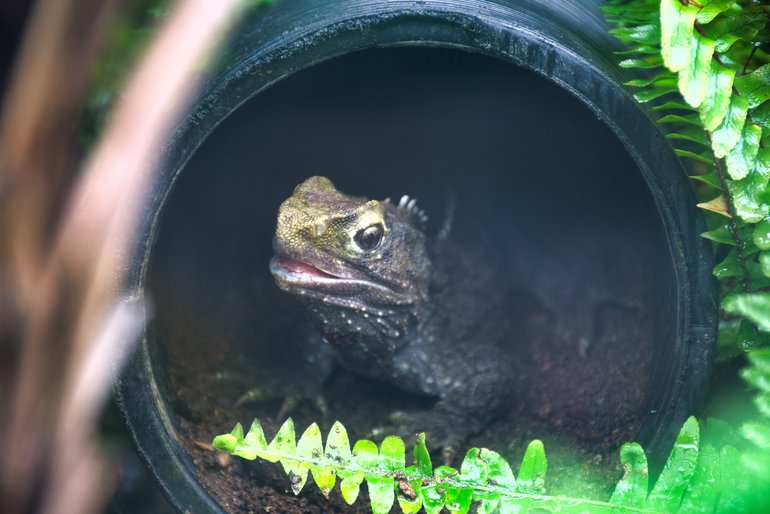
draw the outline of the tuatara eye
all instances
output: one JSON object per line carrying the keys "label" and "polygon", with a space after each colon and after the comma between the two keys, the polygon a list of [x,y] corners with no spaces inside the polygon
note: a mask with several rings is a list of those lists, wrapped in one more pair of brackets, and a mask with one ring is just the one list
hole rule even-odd
{"label": "tuatara eye", "polygon": [[355,234],[354,239],[355,243],[361,250],[368,251],[372,250],[378,247],[382,240],[384,232],[383,224],[378,223],[360,230]]}

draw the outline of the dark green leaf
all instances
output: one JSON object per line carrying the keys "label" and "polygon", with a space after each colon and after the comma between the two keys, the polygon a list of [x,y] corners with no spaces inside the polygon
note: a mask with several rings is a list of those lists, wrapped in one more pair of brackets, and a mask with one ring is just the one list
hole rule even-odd
{"label": "dark green leaf", "polygon": [[622,479],[618,482],[610,499],[610,503],[620,505],[635,507],[643,507],[647,496],[648,488],[648,469],[646,456],[641,446],[636,443],[626,443],[621,446],[620,453],[620,459],[623,466],[624,472]]}
{"label": "dark green leaf", "polygon": [[703,128],[700,122],[697,114],[693,113],[691,114],[681,115],[669,114],[663,117],[659,120],[659,123],[679,123],[688,124],[693,126],[697,128]]}
{"label": "dark green leaf", "polygon": [[641,103],[645,103],[665,95],[676,92],[677,88],[674,86],[669,87],[661,88],[656,87],[640,91],[634,94],[634,98]]}
{"label": "dark green leaf", "polygon": [[646,45],[656,45],[660,43],[661,34],[660,27],[656,24],[645,24],[629,27],[623,27],[610,30],[612,35],[625,42],[634,42]]}
{"label": "dark green leaf", "polygon": [[657,111],[660,110],[664,111],[677,110],[684,110],[694,112],[695,110],[690,106],[685,103],[673,101],[670,101],[652,108],[653,111]]}
{"label": "dark green leaf", "polygon": [[734,86],[739,93],[748,100],[749,108],[755,108],[770,98],[770,63],[758,68],[752,72],[735,78],[734,82]]}
{"label": "dark green leaf", "polygon": [[698,422],[694,417],[690,417],[685,423],[678,436],[673,449],[669,456],[664,468],[648,497],[645,506],[646,508],[663,512],[675,512],[679,506],[682,497],[694,474],[696,463],[698,458],[699,432]]}
{"label": "dark green leaf", "polygon": [[690,141],[706,147],[708,144],[705,133],[702,129],[693,127],[694,128],[686,128],[667,134],[666,137],[670,139],[678,139]]}
{"label": "dark green leaf", "polygon": [[710,186],[716,189],[721,190],[721,185],[718,177],[715,172],[712,171],[702,175],[692,175],[689,177],[693,180],[701,182]]}
{"label": "dark green leaf", "polygon": [[633,58],[631,59],[626,59],[619,62],[618,65],[623,68],[653,69],[659,67],[661,63],[659,58]]}
{"label": "dark green leaf", "polygon": [[728,360],[742,353],[737,347],[737,337],[740,321],[734,319],[720,321],[717,340],[718,350],[718,360],[721,361]]}
{"label": "dark green leaf", "polygon": [[723,225],[711,231],[702,233],[701,236],[710,240],[723,244],[734,246],[736,246],[736,243],[732,237],[732,233],[728,225]]}
{"label": "dark green leaf", "polygon": [[745,122],[748,108],[748,104],[747,100],[737,95],[732,95],[730,105],[727,112],[719,126],[712,133],[712,147],[717,158],[724,158],[727,154],[738,142],[741,136]]}
{"label": "dark green leaf", "polygon": [[650,78],[640,78],[628,81],[624,85],[635,87],[646,87],[652,85],[656,85],[666,87],[676,87],[677,83],[677,74],[667,71],[667,70]]}
{"label": "dark green leaf", "polygon": [[744,12],[720,16],[710,23],[701,27],[706,37],[717,40],[716,51],[720,53],[726,53],[735,42],[740,40],[751,41],[766,24],[767,18],[763,13],[757,12],[750,12],[744,11]]}
{"label": "dark green leaf", "polygon": [[732,250],[723,260],[714,267],[713,274],[718,278],[722,279],[732,277],[739,277],[743,275],[743,272],[739,264],[736,251]]}
{"label": "dark green leaf", "polygon": [[759,259],[760,270],[764,276],[770,278],[770,252],[766,251],[760,254]]}
{"label": "dark green leaf", "polygon": [[750,111],[752,121],[757,124],[763,127],[763,129],[770,129],[770,102],[761,105],[754,109]]}
{"label": "dark green leaf", "polygon": [[693,159],[707,164],[713,164],[713,158],[710,152],[705,152],[701,154],[697,154],[693,152],[685,150],[679,149],[674,149],[677,156]]}
{"label": "dark green leaf", "polygon": [[[763,343],[761,341],[762,336],[753,323],[746,319],[741,319],[735,343],[738,349],[743,353],[751,352]],[[750,369],[745,371],[751,371]],[[743,375],[745,379],[747,377]]]}
{"label": "dark green leaf", "polygon": [[700,115],[704,128],[709,131],[713,131],[723,120],[729,108],[733,82],[735,75],[735,71],[725,67],[712,60],[710,66],[710,70],[707,88],[707,92],[700,106]]}
{"label": "dark green leaf", "polygon": [[703,7],[698,13],[696,17],[696,21],[701,24],[705,24],[711,21],[719,14],[727,10],[731,7],[735,0],[707,0],[702,3]]}
{"label": "dark green leaf", "polygon": [[614,55],[621,56],[631,56],[658,55],[658,49],[654,47],[642,45],[635,45],[626,50],[613,52]]}
{"label": "dark green leaf", "polygon": [[694,22],[698,11],[696,7],[689,5],[684,5],[678,0],[661,0],[660,7],[661,33],[661,51],[666,67],[672,71],[679,71],[684,69],[692,63],[691,54]]}

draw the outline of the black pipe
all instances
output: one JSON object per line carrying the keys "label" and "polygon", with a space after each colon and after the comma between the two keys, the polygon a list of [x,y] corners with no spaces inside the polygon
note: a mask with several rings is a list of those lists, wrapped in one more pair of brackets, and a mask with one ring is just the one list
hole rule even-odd
{"label": "black pipe", "polygon": [[[664,231],[672,283],[659,302],[666,308],[658,337],[659,355],[651,371],[653,411],[646,415],[638,439],[657,455],[667,452],[678,428],[703,400],[716,334],[716,287],[711,272],[712,262],[709,245],[699,236],[705,228],[684,169],[647,111],[640,107],[621,84],[629,77],[616,65],[618,44],[608,34],[596,1],[542,1],[426,0],[422,1],[298,0],[281,1],[248,14],[233,36],[214,73],[207,79],[185,120],[178,127],[167,146],[160,180],[144,214],[143,228],[129,282],[130,289],[142,296],[161,213],[176,179],[198,148],[222,121],[251,98],[282,79],[334,57],[369,48],[403,46],[454,48],[491,57],[534,71],[572,94],[609,127],[633,160],[652,197]],[[174,506],[181,512],[222,512],[221,508],[196,481],[189,458],[178,442],[170,411],[159,390],[154,351],[147,335],[115,385],[119,402],[139,452]]]}

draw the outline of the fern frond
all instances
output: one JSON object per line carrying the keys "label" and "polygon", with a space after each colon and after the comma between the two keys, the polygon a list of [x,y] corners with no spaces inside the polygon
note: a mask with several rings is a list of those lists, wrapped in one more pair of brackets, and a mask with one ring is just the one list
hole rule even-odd
{"label": "fern frond", "polygon": [[[656,103],[651,109],[664,115],[658,121],[665,124],[668,138],[677,145],[676,153],[708,168],[697,175],[710,179],[693,178],[703,181],[725,193],[723,211],[730,220],[728,227],[734,252],[729,274],[719,264],[714,273],[721,277],[727,314],[743,316],[762,327],[762,319],[770,319],[770,266],[762,268],[760,260],[770,263],[770,244],[760,248],[752,244],[755,225],[770,218],[770,68],[767,62],[768,8],[756,3],[731,0],[644,0],[634,1],[610,0],[607,10],[607,19],[616,26],[611,32],[630,48],[619,65],[640,69],[640,78],[629,81],[628,86],[640,89],[634,95],[639,101]],[[674,79],[683,104],[667,90]],[[700,206],[711,210],[712,201],[703,201]],[[624,19],[623,13],[634,12],[634,16]],[[715,242],[726,243],[722,237]]]}
{"label": "fern frond", "polygon": [[[427,514],[437,514],[444,509],[453,514],[466,514],[476,503],[476,512],[485,514],[537,511],[557,512],[632,513],[734,512],[733,508],[746,508],[741,499],[727,494],[720,472],[731,465],[724,458],[735,459],[735,449],[725,445],[720,451],[711,445],[701,445],[700,427],[695,418],[690,418],[682,428],[662,472],[649,492],[647,458],[641,446],[636,443],[627,443],[621,448],[620,458],[625,472],[608,501],[547,495],[545,488],[547,462],[543,444],[536,440],[529,444],[516,478],[510,465],[496,452],[485,449],[473,448],[468,451],[459,470],[446,466],[433,467],[425,445],[424,434],[418,437],[413,451],[414,465],[406,466],[404,440],[394,436],[385,437],[379,448],[370,440],[358,440],[351,451],[347,433],[342,423],[334,422],[324,446],[317,423],[310,425],[297,442],[291,418],[284,423],[271,443],[267,444],[261,424],[255,420],[246,436],[238,423],[231,433],[218,436],[213,441],[214,448],[251,460],[257,458],[281,464],[289,479],[293,492],[299,494],[311,473],[322,494],[328,497],[338,476],[343,499],[350,504],[357,501],[361,484],[366,483],[373,514],[389,513],[396,500],[404,514],[418,513],[422,508]],[[770,446],[770,434],[764,425],[754,424],[743,429]],[[770,394],[770,373],[757,380],[766,393]],[[745,468],[739,468],[730,479],[747,483]],[[770,353],[758,365],[765,371],[770,368]]]}

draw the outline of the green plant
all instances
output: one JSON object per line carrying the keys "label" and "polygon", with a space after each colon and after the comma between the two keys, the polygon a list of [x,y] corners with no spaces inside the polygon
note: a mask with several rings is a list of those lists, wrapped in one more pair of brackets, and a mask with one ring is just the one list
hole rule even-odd
{"label": "green plant", "polygon": [[770,192],[770,150],[768,136],[770,128],[770,56],[767,52],[769,6],[754,1],[706,0],[701,4],[694,0],[610,0],[605,8],[608,20],[616,27],[611,32],[629,47],[619,65],[637,71],[640,76],[626,83],[639,90],[635,95],[640,102],[652,104],[651,109],[662,114],[658,121],[666,127],[679,155],[692,160],[692,178],[699,181],[704,202],[699,206],[717,215],[709,218],[711,229],[703,235],[726,249],[719,252],[721,259],[714,272],[722,284],[722,307],[726,315],[719,337],[720,358],[724,359],[770,343]]}
{"label": "green plant", "polygon": [[[740,456],[741,466],[760,477],[770,477],[770,355],[766,347],[770,342],[770,148],[770,66],[768,18],[770,6],[754,1],[715,0],[610,0],[605,8],[608,19],[616,28],[611,32],[628,46],[620,65],[637,73],[638,77],[626,83],[637,90],[636,99],[662,115],[658,121],[666,127],[679,155],[690,160],[691,175],[701,186],[699,192],[705,201],[699,205],[709,212],[710,230],[702,235],[715,243],[720,260],[713,271],[720,281],[723,314],[718,341],[720,360],[746,355],[749,365],[741,374],[758,392],[754,402],[759,410],[755,420],[743,424],[741,434],[756,447]],[[755,487],[765,497],[770,490],[766,479]]]}
{"label": "green plant", "polygon": [[515,477],[508,463],[495,451],[473,448],[468,451],[459,470],[446,466],[433,468],[423,435],[419,436],[414,447],[414,465],[405,466],[405,446],[402,438],[387,436],[379,448],[370,440],[358,440],[351,451],[347,431],[338,421],[333,424],[324,447],[318,424],[310,425],[297,442],[292,419],[287,419],[269,445],[259,422],[255,420],[246,436],[238,423],[231,433],[218,436],[212,441],[215,448],[249,460],[258,458],[271,462],[279,462],[288,476],[294,493],[299,495],[310,473],[323,494],[328,497],[339,477],[342,498],[351,505],[357,500],[362,482],[366,482],[373,514],[389,513],[396,499],[404,514],[417,513],[422,508],[429,514],[439,513],[443,508],[453,514],[465,514],[477,502],[476,513],[566,512],[619,513],[658,513],[745,512],[760,504],[751,493],[757,470],[740,464],[738,449],[726,444],[718,449],[711,444],[702,444],[698,422],[691,417],[683,427],[660,475],[649,493],[647,457],[638,443],[627,443],[620,449],[620,458],[625,471],[609,500],[605,502],[545,494],[547,462],[542,442],[535,440],[528,447]]}

